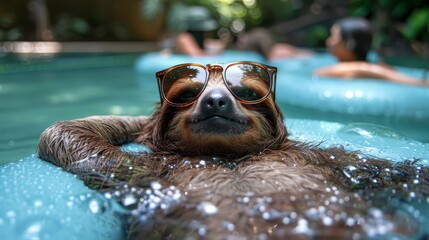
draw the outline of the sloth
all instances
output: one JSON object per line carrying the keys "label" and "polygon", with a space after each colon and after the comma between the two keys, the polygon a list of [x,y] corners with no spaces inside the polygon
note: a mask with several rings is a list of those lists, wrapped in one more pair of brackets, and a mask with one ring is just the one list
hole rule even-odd
{"label": "sloth", "polygon": [[[429,169],[418,164],[418,160],[409,160],[399,163],[363,155],[359,152],[346,151],[342,146],[323,148],[317,143],[306,143],[292,140],[284,124],[284,117],[275,101],[276,68],[253,62],[235,62],[227,64],[183,64],[177,65],[156,74],[161,101],[151,116],[96,116],[56,123],[42,133],[38,148],[39,158],[52,163],[80,177],[86,185],[101,192],[114,192],[115,200],[130,210],[127,237],[133,239],[321,239],[329,238],[342,239],[363,239],[391,234],[414,236],[421,233],[418,219],[399,209],[398,202],[405,201],[423,200],[429,196]],[[125,152],[120,146],[129,143],[143,144],[149,148],[149,152]],[[134,200],[131,205],[119,196],[131,196]]]}

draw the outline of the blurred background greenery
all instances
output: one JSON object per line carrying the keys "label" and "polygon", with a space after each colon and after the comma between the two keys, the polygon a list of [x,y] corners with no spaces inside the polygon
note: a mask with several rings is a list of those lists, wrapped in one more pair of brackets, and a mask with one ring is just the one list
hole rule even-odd
{"label": "blurred background greenery", "polygon": [[171,31],[177,28],[178,19],[187,12],[182,10],[188,5],[202,5],[212,10],[219,23],[218,37],[233,37],[238,33],[256,27],[265,27],[271,30],[279,41],[285,41],[298,46],[316,49],[324,47],[324,42],[329,32],[329,26],[336,20],[343,17],[352,15],[365,17],[374,24],[376,31],[374,46],[376,50],[385,55],[413,54],[428,58],[429,52],[429,6],[425,0],[285,0],[125,0],[0,0],[0,42],[11,41],[127,41],[155,42],[166,31]]}

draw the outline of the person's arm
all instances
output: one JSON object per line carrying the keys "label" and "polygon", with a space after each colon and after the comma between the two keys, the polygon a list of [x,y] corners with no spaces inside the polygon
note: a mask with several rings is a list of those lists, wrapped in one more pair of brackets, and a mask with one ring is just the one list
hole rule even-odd
{"label": "person's arm", "polygon": [[176,38],[175,46],[178,53],[184,54],[192,56],[201,56],[205,55],[205,54],[204,50],[199,47],[198,44],[191,34],[189,33],[183,32],[185,33],[180,33]]}
{"label": "person's arm", "polygon": [[348,80],[355,78],[367,78],[383,80],[406,84],[418,85],[425,86],[429,86],[429,84],[418,79],[408,76],[396,71],[392,68],[387,67],[376,64],[364,62],[343,62],[332,66],[321,68],[315,71],[315,74],[321,76],[335,77],[342,78]]}
{"label": "person's arm", "polygon": [[298,48],[292,45],[284,43],[278,43],[273,45],[268,56],[269,60],[274,60],[291,57],[307,57],[312,55],[313,54],[311,51],[303,49]]}

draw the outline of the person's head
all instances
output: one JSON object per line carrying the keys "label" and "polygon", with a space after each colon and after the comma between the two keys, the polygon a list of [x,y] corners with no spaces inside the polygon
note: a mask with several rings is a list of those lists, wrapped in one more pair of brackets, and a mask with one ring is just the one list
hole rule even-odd
{"label": "person's head", "polygon": [[262,55],[266,58],[268,58],[273,42],[272,38],[270,34],[267,30],[260,28],[256,28],[246,33],[242,33],[238,35],[237,44],[237,48],[241,50],[250,51],[256,52]]}
{"label": "person's head", "polygon": [[366,61],[367,53],[370,51],[372,42],[373,32],[371,24],[366,20],[362,18],[357,18],[349,17],[341,20],[337,22],[331,27],[330,32],[330,36],[327,40],[326,43],[328,50],[340,60],[338,61]]}
{"label": "person's head", "polygon": [[200,48],[204,49],[204,40],[206,33],[215,30],[218,26],[217,21],[213,18],[211,13],[207,8],[200,6],[191,6],[186,9],[186,15],[184,23],[185,30],[193,35],[198,44]]}

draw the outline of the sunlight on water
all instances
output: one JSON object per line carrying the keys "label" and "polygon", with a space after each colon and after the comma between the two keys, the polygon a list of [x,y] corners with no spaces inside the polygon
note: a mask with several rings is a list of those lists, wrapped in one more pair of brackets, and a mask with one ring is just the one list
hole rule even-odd
{"label": "sunlight on water", "polygon": [[371,124],[365,123],[356,123],[352,124],[349,124],[345,126],[338,130],[338,135],[343,139],[354,143],[364,147],[372,147],[377,146],[378,148],[386,146],[384,144],[380,146],[380,142],[381,144],[384,137],[385,138],[397,140],[401,140],[402,143],[406,143],[408,141],[407,137],[389,128],[378,125]]}

